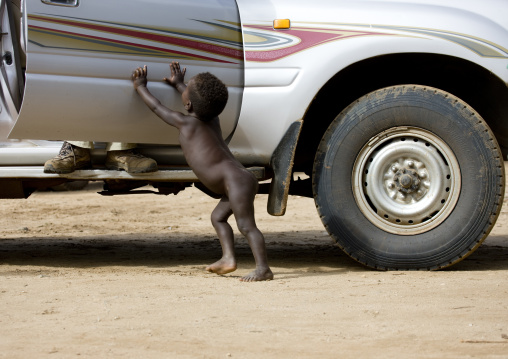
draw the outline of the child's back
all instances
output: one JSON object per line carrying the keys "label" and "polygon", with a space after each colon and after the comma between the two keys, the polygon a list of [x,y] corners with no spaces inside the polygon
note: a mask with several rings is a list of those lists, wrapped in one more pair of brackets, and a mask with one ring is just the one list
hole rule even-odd
{"label": "child's back", "polygon": [[227,185],[228,179],[234,173],[236,179],[239,176],[245,176],[254,178],[233,155],[222,138],[219,120],[217,117],[209,121],[202,121],[192,116],[187,116],[185,123],[180,129],[179,141],[188,164],[191,167],[198,178],[208,189],[218,194],[227,194]]}

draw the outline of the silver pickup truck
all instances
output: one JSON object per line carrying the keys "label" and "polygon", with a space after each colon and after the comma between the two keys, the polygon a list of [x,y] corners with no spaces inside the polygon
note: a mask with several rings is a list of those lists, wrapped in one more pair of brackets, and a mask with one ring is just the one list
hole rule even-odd
{"label": "silver pickup truck", "polygon": [[[450,266],[473,252],[489,234],[500,212],[504,195],[504,160],[508,152],[508,2],[501,0],[470,1],[456,0],[212,0],[160,1],[138,0],[0,0],[2,54],[0,84],[0,198],[27,198],[34,190],[76,181],[105,181],[105,194],[134,192],[136,187],[150,185],[162,193],[176,193],[198,180],[186,166],[175,130],[158,119],[135,93],[129,77],[134,68],[149,65],[149,89],[167,106],[183,112],[178,94],[161,80],[169,74],[168,62],[175,60],[187,68],[187,79],[202,71],[212,72],[228,85],[230,99],[221,119],[223,135],[234,155],[261,180],[272,180],[259,188],[268,195],[267,211],[273,215],[284,215],[289,195],[312,196],[325,227],[345,253],[366,266],[383,270],[438,269]],[[157,160],[160,171],[138,175],[104,168],[104,142],[137,142],[140,152]],[[95,141],[93,168],[65,174],[43,173],[43,164],[58,153],[63,140]]]}

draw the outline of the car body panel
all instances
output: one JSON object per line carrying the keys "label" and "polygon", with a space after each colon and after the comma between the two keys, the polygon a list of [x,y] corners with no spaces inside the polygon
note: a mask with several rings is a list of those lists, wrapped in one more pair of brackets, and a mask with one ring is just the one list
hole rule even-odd
{"label": "car body panel", "polygon": [[[272,155],[291,124],[303,119],[308,123],[319,119],[304,118],[315,97],[333,77],[360,61],[393,54],[438,54],[462,59],[484,68],[507,84],[508,80],[508,23],[501,14],[508,12],[508,4],[499,0],[492,0],[480,3],[457,1],[393,1],[371,0],[348,1],[322,0],[310,3],[302,0],[259,0],[215,1],[193,0],[192,4],[173,1],[145,1],[143,7],[154,19],[144,26],[134,19],[136,13],[118,10],[126,6],[124,1],[81,0],[78,8],[49,6],[37,1],[29,2],[28,27],[30,36],[28,46],[27,83],[21,114],[10,138],[24,139],[59,140],[70,139],[151,143],[147,153],[167,163],[184,163],[177,141],[177,132],[163,123],[144,106],[131,87],[128,75],[134,67],[144,64],[149,66],[150,89],[168,106],[182,111],[178,95],[160,80],[168,74],[167,62],[174,56],[189,68],[188,77],[200,71],[213,71],[230,86],[231,100],[221,120],[224,134],[233,153],[246,165],[269,165]],[[191,46],[175,47],[150,38],[170,32],[171,41],[203,39],[205,45],[215,44],[215,55],[205,48],[195,52]],[[50,146],[56,155],[59,144],[28,141],[20,143],[12,141],[6,145],[33,147]],[[287,30],[274,30],[272,24],[277,17],[291,19],[291,28]],[[42,164],[43,157],[29,158],[29,149],[20,156],[22,164]],[[220,17],[212,11],[203,10],[203,6],[209,6],[220,13],[233,21],[216,20]],[[73,32],[74,50],[70,51],[65,31]],[[238,51],[243,45],[233,46],[243,38],[244,55],[238,56]],[[67,43],[67,50],[59,49],[52,41]],[[197,60],[194,55],[210,57],[220,61]],[[197,15],[206,17],[206,23],[195,21]],[[242,34],[235,38],[234,31],[240,29],[240,19]],[[51,48],[39,46],[48,40]],[[91,11],[100,5],[103,12]],[[76,49],[78,43],[87,49]],[[358,81],[369,81],[358,75]],[[169,26],[171,16],[177,17]],[[76,16],[75,10],[84,11]]]}

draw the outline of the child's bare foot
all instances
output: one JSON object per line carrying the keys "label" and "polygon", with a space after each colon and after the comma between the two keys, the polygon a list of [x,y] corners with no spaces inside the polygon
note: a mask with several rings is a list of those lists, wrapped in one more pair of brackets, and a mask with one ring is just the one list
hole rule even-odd
{"label": "child's bare foot", "polygon": [[237,269],[237,265],[235,260],[233,259],[221,258],[220,260],[206,267],[207,271],[215,273],[219,275],[226,274],[234,271]]}
{"label": "child's bare foot", "polygon": [[255,281],[262,281],[271,280],[275,277],[274,276],[272,272],[269,268],[264,269],[256,268],[255,270],[240,279],[240,281],[250,282]]}

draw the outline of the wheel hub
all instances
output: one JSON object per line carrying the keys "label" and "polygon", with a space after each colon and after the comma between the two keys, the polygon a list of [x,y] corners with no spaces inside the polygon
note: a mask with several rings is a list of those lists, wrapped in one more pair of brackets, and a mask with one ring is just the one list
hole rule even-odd
{"label": "wheel hub", "polygon": [[374,224],[387,232],[408,235],[422,233],[440,224],[452,211],[458,199],[461,183],[459,166],[452,151],[439,137],[423,129],[406,127],[396,127],[383,133],[368,141],[356,159],[353,176],[355,198],[362,212]]}
{"label": "wheel hub", "polygon": [[407,168],[402,168],[404,169],[399,169],[393,177],[393,182],[400,193],[406,194],[410,194],[418,190],[420,185],[420,178],[417,171]]}

